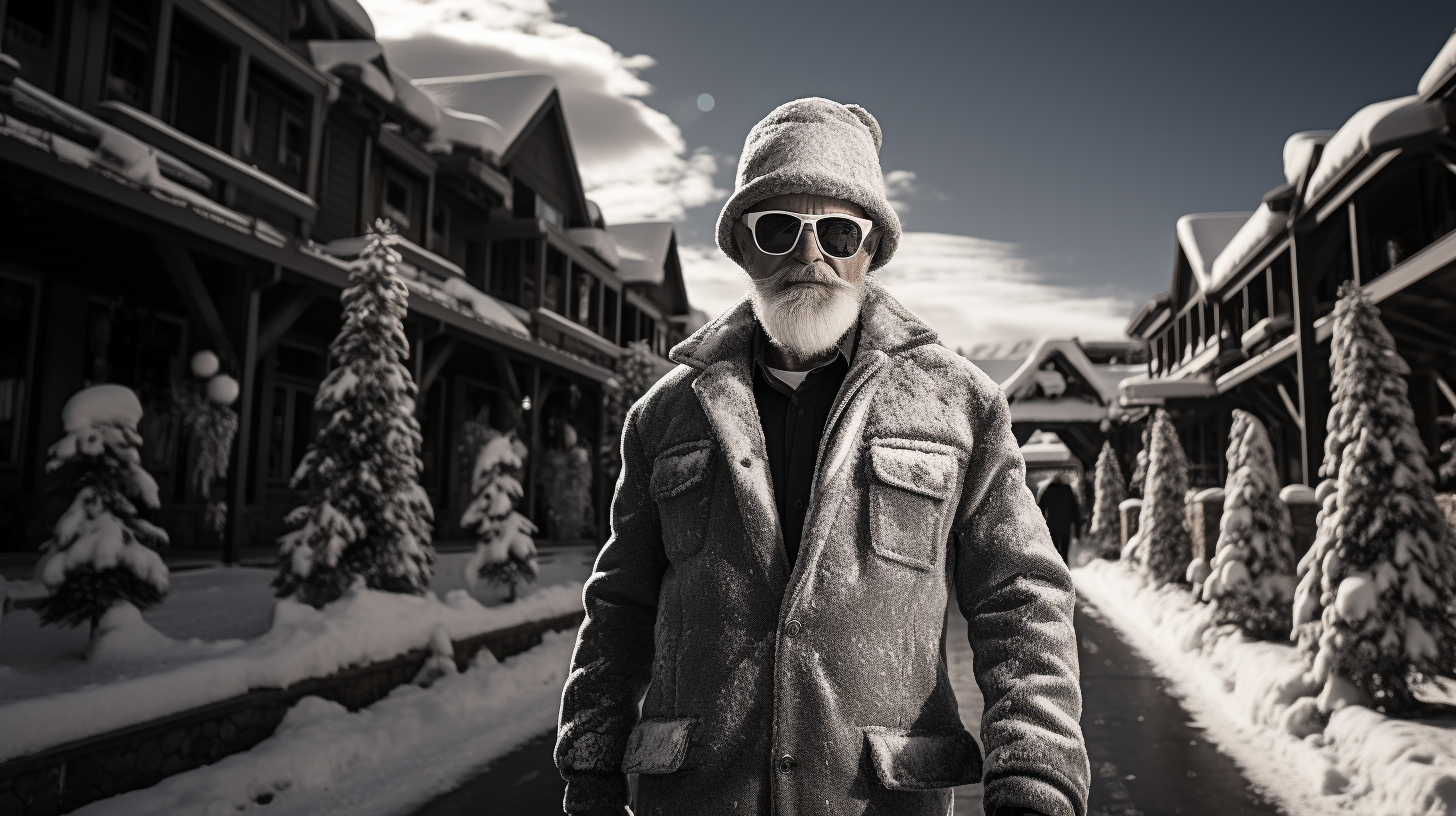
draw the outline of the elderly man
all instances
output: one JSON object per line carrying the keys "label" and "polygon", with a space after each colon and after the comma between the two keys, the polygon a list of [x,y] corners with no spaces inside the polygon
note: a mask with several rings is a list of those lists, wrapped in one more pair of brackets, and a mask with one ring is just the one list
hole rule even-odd
{"label": "elderly man", "polygon": [[[611,508],[612,533],[585,588],[586,612],[562,700],[556,758],[567,785],[567,813],[654,816],[839,816],[871,814],[946,816],[954,786],[984,781],[987,813],[1085,816],[1089,773],[1082,736],[1071,580],[1024,480],[1024,463],[1012,435],[1007,404],[994,382],[937,343],[935,334],[867,275],[890,260],[901,235],[898,219],[886,200],[879,161],[880,127],[863,108],[810,97],[783,105],[754,127],[746,141],[734,192],[718,220],[718,244],[750,277],[749,296],[671,351],[678,366],[632,408],[622,434],[622,471]],[[966,619],[986,709],[980,729],[986,758],[961,722],[943,655],[946,607],[951,588]],[[635,800],[628,811],[629,775],[636,775]]]}

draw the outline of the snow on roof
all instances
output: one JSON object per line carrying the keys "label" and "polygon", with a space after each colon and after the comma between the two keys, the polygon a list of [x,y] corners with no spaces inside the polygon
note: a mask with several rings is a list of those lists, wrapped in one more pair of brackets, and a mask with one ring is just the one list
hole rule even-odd
{"label": "snow on roof", "polygon": [[115,384],[100,384],[83,389],[70,397],[62,409],[63,428],[68,433],[80,433],[95,425],[110,425],[135,430],[143,415],[143,409],[136,395],[130,388]]}
{"label": "snow on roof", "polygon": [[395,68],[390,68],[391,83],[395,90],[397,104],[420,123],[432,131],[439,126],[441,119],[440,109],[430,97],[416,87],[407,75]]}
{"label": "snow on roof", "polygon": [[530,338],[530,330],[521,322],[499,301],[474,287],[462,278],[450,278],[438,285],[442,290],[468,304],[483,321],[495,325],[521,337]]}
{"label": "snow on roof", "polygon": [[503,130],[499,124],[485,116],[458,111],[445,107],[440,107],[440,125],[435,129],[430,145],[432,149],[442,148],[441,152],[448,152],[451,145],[460,145],[477,149],[488,156],[497,157],[502,153],[507,145]]}
{"label": "snow on roof", "polygon": [[621,261],[617,270],[623,282],[662,285],[665,281],[665,272],[668,253],[673,235],[673,225],[669,222],[642,222],[629,224],[609,225],[607,231],[616,244]]}
{"label": "snow on roof", "polygon": [[330,9],[337,15],[343,18],[370,38],[374,38],[376,34],[372,21],[365,9],[355,0],[327,0]]}
{"label": "snow on roof", "polygon": [[1439,104],[1409,96],[1369,105],[1357,112],[1328,141],[1317,165],[1311,174],[1304,200],[1306,206],[1311,205],[1332,188],[1341,177],[1364,156],[1389,148],[1410,139],[1439,131],[1446,126]]}
{"label": "snow on roof", "polygon": [[1185,215],[1178,219],[1176,229],[1178,240],[1198,284],[1203,291],[1210,291],[1210,270],[1214,261],[1253,214],[1249,212],[1211,213]]}
{"label": "snow on roof", "polygon": [[414,81],[415,86],[429,94],[438,104],[455,110],[488,118],[500,126],[506,148],[517,140],[536,113],[556,89],[555,79],[544,74],[525,72],[500,73],[420,79]]}
{"label": "snow on roof", "polygon": [[1283,149],[1283,164],[1286,181],[1291,184],[1297,183],[1298,179],[1307,170],[1315,148],[1326,144],[1337,131],[1329,130],[1313,130],[1295,133],[1287,139]]}
{"label": "snow on roof", "polygon": [[1009,405],[1012,423],[1060,423],[1064,424],[1077,423],[1099,423],[1109,418],[1109,407],[1073,398],[1059,399],[1049,399],[1038,398],[1013,401]]}
{"label": "snow on roof", "polygon": [[316,68],[326,73],[336,73],[341,69],[351,69],[358,72],[358,81],[386,102],[396,102],[397,93],[393,82],[386,72],[374,61],[383,59],[383,47],[375,40],[312,40],[307,42],[310,56]]}
{"label": "snow on roof", "polygon": [[1071,464],[1077,461],[1068,447],[1054,434],[1045,434],[1034,441],[1030,441],[1020,449],[1027,465],[1039,464],[1046,465]]}
{"label": "snow on roof", "polygon": [[1263,249],[1273,237],[1283,232],[1287,225],[1287,215],[1274,212],[1262,203],[1240,228],[1212,263],[1207,291],[1216,292],[1244,269],[1245,265]]}
{"label": "snow on roof", "polygon": [[1456,72],[1456,33],[1453,33],[1440,50],[1435,58],[1419,80],[1417,88],[1420,98],[1428,100],[1451,80]]}
{"label": "snow on roof", "polygon": [[570,239],[579,246],[589,250],[609,266],[615,269],[620,267],[622,260],[621,254],[613,237],[607,230],[594,227],[569,228],[566,233]]}
{"label": "snow on roof", "polygon": [[1116,384],[1109,386],[1106,378],[1099,374],[1076,341],[1046,338],[1039,341],[1031,353],[1011,376],[1000,383],[1001,389],[1011,400],[1015,401],[1015,395],[1025,387],[1033,384],[1036,373],[1053,354],[1060,353],[1063,357],[1083,379],[1096,389],[1105,406],[1114,403],[1118,394]]}
{"label": "snow on roof", "polygon": [[995,382],[1000,383],[1010,378],[1022,365],[1023,359],[974,359],[970,361]]}

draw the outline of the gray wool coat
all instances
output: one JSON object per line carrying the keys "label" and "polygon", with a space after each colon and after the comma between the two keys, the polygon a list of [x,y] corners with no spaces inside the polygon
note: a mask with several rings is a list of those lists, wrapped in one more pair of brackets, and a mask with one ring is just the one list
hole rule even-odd
{"label": "gray wool coat", "polygon": [[[567,812],[627,802],[627,774],[639,774],[634,810],[640,816],[845,816],[863,814],[946,816],[955,786],[984,780],[986,810],[1019,805],[1053,816],[1085,816],[1090,773],[1082,733],[1072,583],[1024,479],[1024,463],[1012,434],[1007,403],[994,381],[936,342],[936,335],[870,278],[857,351],[825,430],[799,556],[790,569],[779,526],[749,368],[756,319],[743,301],[671,351],[679,365],[633,407],[623,430],[623,467],[611,508],[611,535],[584,590],[585,612],[562,701],[555,761],[567,781]],[[982,754],[960,720],[944,651],[946,603],[952,587],[967,619],[977,678],[985,699]]]}

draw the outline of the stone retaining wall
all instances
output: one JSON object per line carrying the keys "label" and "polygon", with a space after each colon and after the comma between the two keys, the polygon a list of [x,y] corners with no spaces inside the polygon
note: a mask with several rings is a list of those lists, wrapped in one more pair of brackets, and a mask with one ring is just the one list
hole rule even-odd
{"label": "stone retaining wall", "polygon": [[[240,696],[0,763],[0,816],[56,816],[120,793],[148,787],[169,776],[209,764],[226,756],[245,751],[272,735],[290,707],[305,696],[320,696],[356,712],[387,696],[391,689],[414,680],[430,653],[422,648],[380,662],[344,669],[330,676],[301,681],[283,689],[259,689]],[[455,663],[462,672],[482,649],[489,649],[498,660],[522,652],[540,643],[545,632],[568,629],[581,623],[581,612],[486,633],[453,642]]]}

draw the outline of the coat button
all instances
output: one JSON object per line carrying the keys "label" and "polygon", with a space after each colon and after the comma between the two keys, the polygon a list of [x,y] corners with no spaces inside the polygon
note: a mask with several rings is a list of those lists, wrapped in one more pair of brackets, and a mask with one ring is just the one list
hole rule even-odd
{"label": "coat button", "polygon": [[786,631],[789,636],[794,637],[798,636],[801,632],[803,627],[800,621],[796,620],[789,620],[786,626]]}
{"label": "coat button", "polygon": [[740,465],[745,468],[749,468],[751,465],[751,460],[745,456],[744,458],[740,460]]}
{"label": "coat button", "polygon": [[797,761],[791,755],[785,754],[780,758],[778,767],[780,772],[786,774],[792,772],[797,765]]}
{"label": "coat button", "polygon": [[793,506],[795,510],[802,510],[804,507],[804,503],[802,499],[795,500],[795,501]]}

